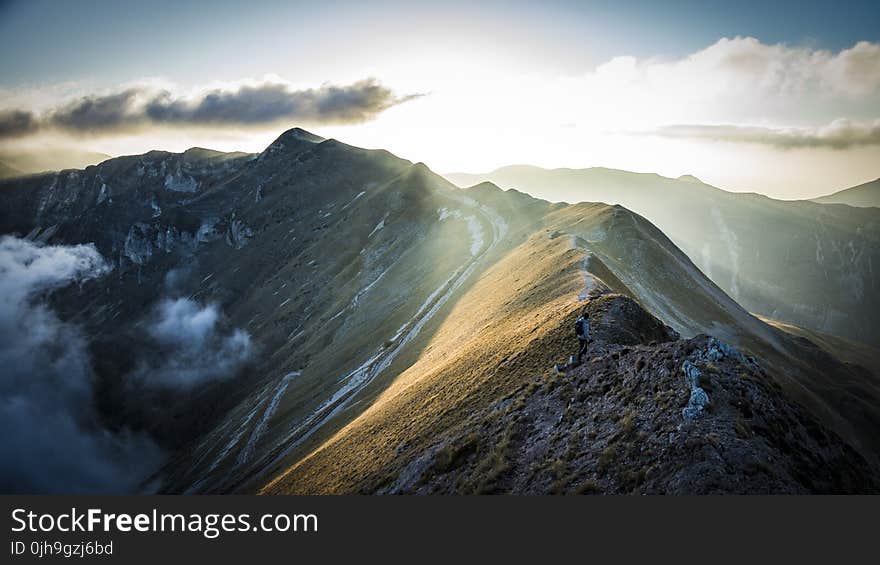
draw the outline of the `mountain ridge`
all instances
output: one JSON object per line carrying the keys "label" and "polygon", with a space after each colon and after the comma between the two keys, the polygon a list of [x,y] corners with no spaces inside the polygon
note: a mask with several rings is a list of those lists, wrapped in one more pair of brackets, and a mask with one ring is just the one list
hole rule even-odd
{"label": "mountain ridge", "polygon": [[880,238],[880,213],[872,208],[850,209],[805,201],[783,201],[752,193],[732,193],[708,185],[642,173],[602,168],[549,170],[530,166],[512,166],[484,175],[446,175],[463,186],[490,179],[503,188],[518,188],[536,196],[563,202],[593,201],[621,204],[649,219],[674,240],[708,276],[750,311],[802,327],[863,342],[875,348],[880,341],[880,324],[866,312],[862,299],[873,300],[866,292],[880,284],[870,265],[879,260],[876,243]]}

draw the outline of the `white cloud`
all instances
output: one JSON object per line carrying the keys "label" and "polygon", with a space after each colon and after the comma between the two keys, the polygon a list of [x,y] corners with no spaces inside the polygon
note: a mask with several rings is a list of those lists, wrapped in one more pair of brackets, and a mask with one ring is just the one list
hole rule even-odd
{"label": "white cloud", "polygon": [[151,359],[145,359],[135,376],[148,384],[155,386],[190,388],[209,381],[229,378],[250,359],[253,348],[250,337],[244,330],[224,327],[220,313],[216,305],[210,304],[202,306],[190,298],[179,298],[161,300],[154,311],[154,318],[148,327],[148,334],[158,347]]}
{"label": "white cloud", "polygon": [[0,493],[130,493],[160,461],[161,455],[154,443],[144,436],[124,431],[113,433],[103,427],[93,405],[93,373],[86,340],[77,326],[61,321],[44,300],[48,292],[73,283],[80,283],[105,274],[110,269],[93,245],[41,246],[27,240],[4,235],[0,240],[0,367],[0,430]]}
{"label": "white cloud", "polygon": [[93,245],[59,246],[51,246],[41,247],[29,241],[5,235],[0,241],[0,297],[0,310],[5,318],[18,309],[20,304],[38,293],[67,285],[74,280],[83,281],[103,275],[109,268]]}
{"label": "white cloud", "polygon": [[752,38],[737,37],[732,39],[725,38],[708,47],[677,60],[643,59],[617,57],[598,67],[592,72],[573,82],[574,90],[588,108],[587,115],[596,117],[610,128],[622,122],[627,129],[667,123],[733,122],[815,125],[842,115],[849,118],[863,118],[880,110],[880,44],[863,42],[836,53],[804,47],[792,47],[781,44],[769,45]]}

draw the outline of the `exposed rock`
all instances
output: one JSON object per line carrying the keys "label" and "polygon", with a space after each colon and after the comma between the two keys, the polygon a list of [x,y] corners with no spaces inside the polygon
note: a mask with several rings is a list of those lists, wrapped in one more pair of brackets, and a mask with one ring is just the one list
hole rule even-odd
{"label": "exposed rock", "polygon": [[209,218],[202,221],[197,231],[195,238],[198,243],[207,243],[218,239],[223,236],[223,232],[218,230],[219,219],[215,218]]}
{"label": "exposed rock", "polygon": [[678,338],[677,333],[645,310],[633,299],[624,295],[613,293],[605,293],[587,301],[584,311],[589,322],[591,335],[595,341],[625,345],[647,344],[670,341]]}
{"label": "exposed rock", "polygon": [[704,407],[709,404],[710,400],[706,393],[699,385],[701,373],[698,367],[689,360],[685,360],[682,366],[682,370],[690,387],[690,394],[687,406],[682,409],[682,417],[687,421],[691,421],[698,417],[702,414]]}
{"label": "exposed rock", "polygon": [[137,265],[143,265],[147,263],[152,256],[153,247],[152,242],[152,227],[147,224],[141,223],[137,223],[132,225],[125,239],[124,246],[124,255],[133,263]]}
{"label": "exposed rock", "polygon": [[198,183],[193,177],[177,172],[178,173],[166,175],[164,185],[167,190],[178,192],[192,193],[197,191],[198,187]]}
{"label": "exposed rock", "polygon": [[239,219],[233,219],[229,224],[226,235],[226,243],[236,249],[240,249],[247,245],[248,240],[254,235],[252,230]]}
{"label": "exposed rock", "polygon": [[[97,204],[101,204],[109,199],[110,195],[109,190],[106,184],[102,183],[98,197]],[[111,201],[110,203],[112,203],[112,199]]]}
{"label": "exposed rock", "polygon": [[719,361],[727,357],[735,359],[743,363],[751,365],[755,370],[761,370],[754,357],[744,355],[741,351],[725,343],[714,337],[710,337],[705,349],[698,352],[696,355],[698,359],[709,362]]}

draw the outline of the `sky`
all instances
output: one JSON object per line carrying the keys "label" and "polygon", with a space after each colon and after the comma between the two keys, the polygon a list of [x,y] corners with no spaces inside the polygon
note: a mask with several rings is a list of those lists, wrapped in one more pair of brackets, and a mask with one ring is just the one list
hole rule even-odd
{"label": "sky", "polygon": [[260,151],[284,130],[296,126],[359,146],[383,148],[440,172],[483,172],[512,163],[574,168],[601,166],[674,176],[691,174],[725,189],[758,192],[785,199],[814,197],[880,177],[880,5],[876,2],[654,2],[650,1],[436,2],[400,1],[246,2],[0,0],[0,154],[72,149],[118,155],[201,146],[224,150]]}

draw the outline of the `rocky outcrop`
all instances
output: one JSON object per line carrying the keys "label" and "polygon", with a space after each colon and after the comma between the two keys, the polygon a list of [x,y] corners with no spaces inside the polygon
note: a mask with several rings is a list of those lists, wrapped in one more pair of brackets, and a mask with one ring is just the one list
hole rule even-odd
{"label": "rocky outcrop", "polygon": [[236,249],[241,249],[246,245],[248,241],[254,234],[252,229],[245,225],[242,220],[233,218],[229,222],[226,234],[226,241],[228,245]]}
{"label": "rocky outcrop", "polygon": [[583,311],[590,324],[590,333],[594,340],[598,342],[625,345],[647,344],[667,342],[678,338],[678,334],[672,329],[645,310],[633,299],[625,295],[613,293],[605,293],[587,301]]}
{"label": "rocky outcrop", "polygon": [[626,296],[607,294],[588,308],[600,338],[592,343],[582,365],[562,375],[537,377],[530,387],[489,408],[469,427],[470,433],[441,441],[407,466],[387,492],[414,493],[485,492],[532,494],[557,493],[633,493],[698,494],[721,493],[822,493],[879,492],[877,475],[862,457],[797,404],[788,399],[756,360],[706,334],[688,340],[676,339],[661,324]]}
{"label": "rocky outcrop", "polygon": [[137,223],[132,225],[124,241],[124,255],[133,263],[137,265],[143,265],[147,263],[152,256],[153,248],[153,228],[147,224],[141,223]]}

